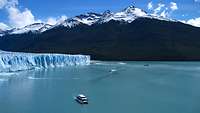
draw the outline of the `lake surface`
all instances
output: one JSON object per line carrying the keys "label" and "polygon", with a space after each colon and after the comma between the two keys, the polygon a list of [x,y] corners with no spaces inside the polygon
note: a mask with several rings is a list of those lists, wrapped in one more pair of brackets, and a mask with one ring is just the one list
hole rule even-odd
{"label": "lake surface", "polygon": [[[0,74],[0,113],[200,113],[200,62],[124,62],[126,63],[118,62],[96,62],[88,66],[77,66],[56,68],[52,68],[41,70],[33,70],[8,74]],[[81,105],[74,101],[73,97],[80,93],[82,93],[88,96],[89,100],[89,105]]]}

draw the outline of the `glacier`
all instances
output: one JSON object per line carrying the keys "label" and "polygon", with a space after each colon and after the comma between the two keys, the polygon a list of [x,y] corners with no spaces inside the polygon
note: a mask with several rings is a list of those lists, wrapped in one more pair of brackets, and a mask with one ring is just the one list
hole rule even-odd
{"label": "glacier", "polygon": [[59,54],[45,54],[29,53],[11,52],[0,51],[0,72],[11,72],[27,70],[35,69],[39,68],[39,69],[43,68],[54,67],[64,66],[83,65],[89,65],[90,63],[90,56],[86,55],[77,55]]}

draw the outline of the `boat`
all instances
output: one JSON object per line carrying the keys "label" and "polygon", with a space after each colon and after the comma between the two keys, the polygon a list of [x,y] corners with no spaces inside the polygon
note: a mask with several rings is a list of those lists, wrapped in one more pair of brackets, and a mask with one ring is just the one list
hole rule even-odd
{"label": "boat", "polygon": [[79,94],[79,95],[75,97],[75,99],[78,103],[83,104],[88,104],[88,100],[86,96],[82,94]]}
{"label": "boat", "polygon": [[118,71],[116,69],[112,69],[108,71],[111,73]]}

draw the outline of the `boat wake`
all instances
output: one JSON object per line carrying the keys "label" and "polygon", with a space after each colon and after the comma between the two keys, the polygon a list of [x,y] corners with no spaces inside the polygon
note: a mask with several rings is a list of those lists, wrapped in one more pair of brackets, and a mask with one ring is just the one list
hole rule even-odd
{"label": "boat wake", "polygon": [[121,65],[126,65],[126,63],[122,62],[117,63]]}
{"label": "boat wake", "polygon": [[74,80],[79,80],[81,78],[71,78]]}
{"label": "boat wake", "polygon": [[41,78],[31,77],[31,76],[27,78],[30,80],[40,80],[49,79],[47,78]]}

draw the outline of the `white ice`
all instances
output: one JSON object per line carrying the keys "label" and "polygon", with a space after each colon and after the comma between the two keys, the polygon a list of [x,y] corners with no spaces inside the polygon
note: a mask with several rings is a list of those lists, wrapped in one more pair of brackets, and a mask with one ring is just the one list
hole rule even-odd
{"label": "white ice", "polygon": [[58,54],[42,54],[26,53],[10,52],[6,52],[2,51],[4,52],[0,52],[0,72],[12,72],[17,71],[34,69],[41,68],[56,67],[60,66],[77,65],[89,65],[90,63],[90,56],[84,55],[76,55]]}

